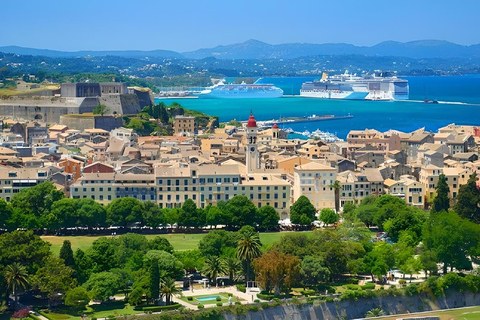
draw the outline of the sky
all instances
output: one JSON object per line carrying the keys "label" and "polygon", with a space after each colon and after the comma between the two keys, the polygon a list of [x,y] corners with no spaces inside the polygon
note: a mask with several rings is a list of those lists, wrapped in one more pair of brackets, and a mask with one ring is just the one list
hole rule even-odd
{"label": "sky", "polygon": [[182,52],[257,39],[272,44],[297,42],[310,43],[346,43],[369,46],[386,40],[407,41],[429,39],[445,40],[466,45],[480,43],[480,0],[474,0],[319,0],[255,0],[193,0],[144,0],[140,1],[126,0],[83,0],[79,1],[61,0],[25,0],[19,1],[1,0],[0,8],[3,13],[0,28],[0,46],[10,45],[67,51],[88,50],[145,50],[164,49]]}

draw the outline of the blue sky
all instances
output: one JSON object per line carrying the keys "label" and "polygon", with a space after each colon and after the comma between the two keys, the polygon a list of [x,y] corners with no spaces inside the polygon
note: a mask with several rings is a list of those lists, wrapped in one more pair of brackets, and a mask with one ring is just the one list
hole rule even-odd
{"label": "blue sky", "polygon": [[466,45],[480,43],[480,0],[392,0],[318,0],[312,1],[252,0],[176,0],[172,1],[156,0],[131,1],[113,0],[83,0],[79,1],[63,0],[31,0],[11,1],[5,0],[0,3],[2,18],[0,26],[0,46],[10,45],[71,51],[80,50],[114,50],[135,49],[140,50],[163,49],[186,51],[255,39],[274,44],[292,42],[326,43],[333,42],[351,43],[357,45],[372,45],[385,40],[407,41],[425,39],[440,39]]}

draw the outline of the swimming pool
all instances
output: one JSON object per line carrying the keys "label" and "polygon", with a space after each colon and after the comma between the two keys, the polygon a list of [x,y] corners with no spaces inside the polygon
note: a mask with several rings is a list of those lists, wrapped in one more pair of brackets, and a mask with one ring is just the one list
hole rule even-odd
{"label": "swimming pool", "polygon": [[216,300],[218,296],[219,297],[221,296],[216,295],[214,296],[200,297],[196,298],[197,300],[202,302],[207,301]]}

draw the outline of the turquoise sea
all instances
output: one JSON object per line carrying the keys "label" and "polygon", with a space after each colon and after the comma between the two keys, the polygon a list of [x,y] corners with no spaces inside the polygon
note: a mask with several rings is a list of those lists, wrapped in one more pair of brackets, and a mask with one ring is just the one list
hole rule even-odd
{"label": "turquoise sea", "polygon": [[[314,99],[295,97],[286,97],[274,99],[169,99],[164,102],[168,104],[175,101],[187,108],[204,112],[211,115],[219,116],[220,121],[228,121],[232,119],[247,120],[251,109],[257,120],[269,120],[287,116],[303,116],[332,114],[339,116],[350,114],[354,117],[350,119],[293,124],[287,125],[296,131],[313,131],[317,129],[334,133],[341,138],[345,138],[348,132],[353,129],[360,129],[371,128],[383,131],[394,129],[407,132],[423,127],[433,131],[450,123],[480,125],[480,75],[470,75],[466,76],[434,77],[405,77],[409,80],[410,90],[410,101],[358,101]],[[286,95],[298,95],[302,83],[316,78],[262,78],[262,83],[272,83],[283,89]],[[438,100],[440,104],[426,104],[421,102],[425,99]]]}

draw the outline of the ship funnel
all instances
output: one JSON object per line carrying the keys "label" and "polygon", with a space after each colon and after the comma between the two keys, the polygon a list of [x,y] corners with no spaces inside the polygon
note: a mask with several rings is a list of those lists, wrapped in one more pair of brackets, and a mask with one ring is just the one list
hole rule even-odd
{"label": "ship funnel", "polygon": [[325,72],[323,72],[321,80],[325,80],[323,81],[327,80],[327,78],[328,74]]}

